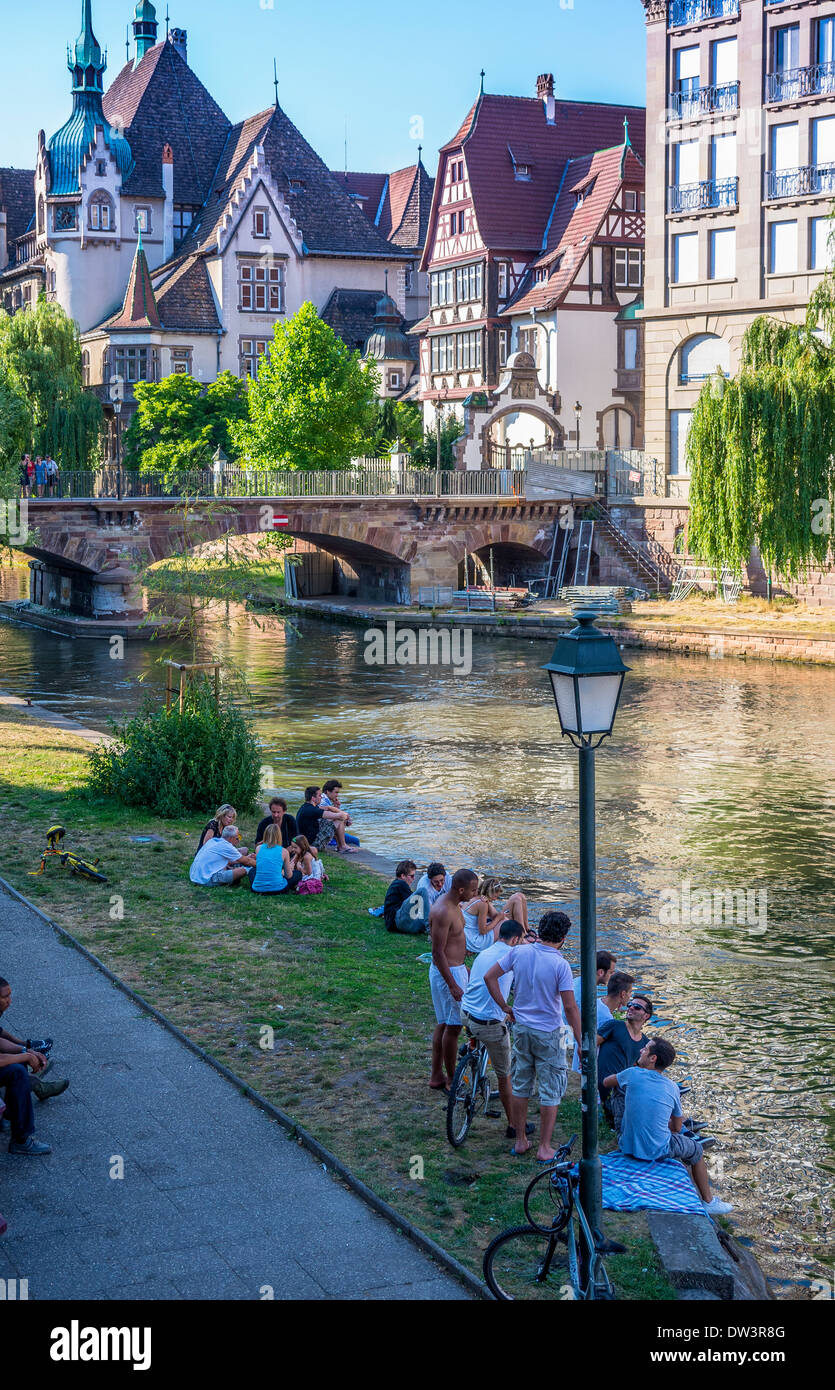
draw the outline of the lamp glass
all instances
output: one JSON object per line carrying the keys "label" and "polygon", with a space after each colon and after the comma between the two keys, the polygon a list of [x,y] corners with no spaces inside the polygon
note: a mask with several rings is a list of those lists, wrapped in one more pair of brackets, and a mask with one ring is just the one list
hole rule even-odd
{"label": "lamp glass", "polygon": [[574,684],[574,677],[567,674],[549,672],[551,679],[560,722],[563,732],[579,733]]}
{"label": "lamp glass", "polygon": [[613,724],[623,677],[620,673],[596,676],[582,676],[577,679],[581,715],[582,733],[589,734],[610,732]]}

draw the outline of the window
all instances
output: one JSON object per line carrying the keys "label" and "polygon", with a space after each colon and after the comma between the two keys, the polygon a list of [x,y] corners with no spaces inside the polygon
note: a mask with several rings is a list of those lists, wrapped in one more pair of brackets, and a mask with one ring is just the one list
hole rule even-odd
{"label": "window", "polygon": [[640,288],[643,282],[643,249],[637,248],[616,247],[615,252],[615,283],[617,288]]}
{"label": "window", "polygon": [[796,221],[772,222],[769,233],[769,268],[771,274],[786,274],[795,272],[798,267],[798,225]]}
{"label": "window", "polygon": [[525,329],[519,329],[517,337],[518,351],[526,353],[532,357],[536,366],[539,367],[539,336],[536,328],[529,328]]}
{"label": "window", "polygon": [[464,165],[463,161],[454,161],[451,165],[451,173],[450,182],[454,184],[463,182],[464,178]]}
{"label": "window", "polygon": [[388,376],[388,388],[394,390],[399,390],[401,386],[401,373],[398,371],[389,371]]}
{"label": "window", "polygon": [[430,275],[430,284],[431,306],[436,307],[454,303],[454,272],[450,270],[435,272]]}
{"label": "window", "polygon": [[258,375],[258,367],[261,358],[268,354],[268,340],[258,340],[240,339],[240,374],[242,378],[256,379]]}
{"label": "window", "polygon": [[456,283],[456,298],[458,302],[481,300],[482,296],[482,262],[477,262],[469,265],[457,268],[455,273]]}
{"label": "window", "polygon": [[697,139],[678,143],[674,147],[674,173],[673,182],[676,187],[690,186],[699,182],[700,164],[699,159],[700,143]]}
{"label": "window", "polygon": [[711,61],[711,76],[713,85],[719,87],[735,83],[738,78],[738,42],[736,38],[717,40],[712,44]]}
{"label": "window", "polygon": [[480,370],[482,361],[481,331],[474,331],[457,335],[457,365],[459,371],[467,371]]}
{"label": "window", "polygon": [[39,197],[37,208],[37,226],[38,234],[41,235],[45,232],[45,203],[43,197]]}
{"label": "window", "polygon": [[771,167],[773,171],[792,170],[797,168],[799,164],[799,127],[797,123],[773,126],[771,132]]}
{"label": "window", "polygon": [[636,212],[638,204],[638,196],[636,190],[628,189],[624,191],[624,210],[628,212]]}
{"label": "window", "polygon": [[506,365],[508,354],[508,329],[500,329],[498,332],[498,364],[500,368]]}
{"label": "window", "polygon": [[814,270],[825,270],[835,267],[835,240],[832,235],[835,230],[835,223],[830,217],[818,217],[811,220],[810,231],[811,238],[810,255],[810,268]]}
{"label": "window", "polygon": [[442,335],[431,339],[431,370],[434,373],[455,371],[455,335]]}
{"label": "window", "polygon": [[796,71],[799,66],[799,48],[800,28],[798,24],[787,26],[774,29],[772,36],[772,54],[773,72],[783,74]]}
{"label": "window", "polygon": [[137,207],[135,211],[135,222],[134,229],[137,234],[140,232],[148,234],[151,230],[151,212],[149,208]]}
{"label": "window", "polygon": [[622,340],[623,346],[623,369],[632,371],[637,368],[638,360],[639,329],[631,327],[623,330]]}
{"label": "window", "polygon": [[63,231],[72,231],[77,230],[77,207],[74,205],[59,205],[54,208],[54,228],[56,232]]}
{"label": "window", "polygon": [[30,306],[32,297],[32,287],[31,283],[26,283],[23,287],[23,303],[24,307]]}
{"label": "window", "polygon": [[532,174],[532,165],[525,163],[517,163],[515,166],[515,176],[517,180],[524,181],[530,181]]}
{"label": "window", "polygon": [[670,473],[675,475],[686,473],[686,444],[692,417],[692,412],[688,410],[678,410],[670,412]]}
{"label": "window", "polygon": [[415,290],[415,273],[411,268],[404,271],[404,290],[406,294],[412,294]]}
{"label": "window", "polygon": [[90,356],[89,351],[85,350],[82,353],[82,384],[85,388],[90,386]]}
{"label": "window", "polygon": [[173,348],[171,351],[171,366],[172,374],[192,374],[192,360],[193,356],[191,348],[187,347],[185,348]]}
{"label": "window", "polygon": [[734,279],[736,275],[735,252],[735,228],[711,231],[709,239],[709,278],[713,280],[727,280]]}
{"label": "window", "polygon": [[[835,165],[835,115],[812,120],[812,163],[818,169],[829,169]],[[831,192],[834,187],[828,182],[822,191]]]}
{"label": "window", "polygon": [[107,171],[107,164],[105,160],[101,159],[96,161],[96,177],[106,177]]}
{"label": "window", "polygon": [[253,235],[257,238],[267,238],[269,235],[269,218],[268,209],[264,208],[257,208],[254,210],[253,227]]}
{"label": "window", "polygon": [[678,49],[675,53],[674,63],[675,79],[675,90],[680,99],[680,114],[685,118],[698,111],[700,80],[700,50],[698,46]]}
{"label": "window", "polygon": [[242,261],[239,265],[239,280],[240,310],[246,312],[268,312],[283,313],[285,301],[285,263],[262,264],[255,262]]}
{"label": "window", "polygon": [[192,223],[194,214],[193,208],[186,206],[175,206],[174,211],[174,242],[176,247],[185,237]]}
{"label": "window", "polygon": [[117,346],[115,350],[115,374],[127,384],[154,379],[149,373],[153,362],[151,352],[147,347],[129,346]]}
{"label": "window", "polygon": [[509,292],[509,274],[510,268],[509,263],[502,261],[498,263],[498,297],[500,301],[507,299]]}
{"label": "window", "polygon": [[737,172],[736,133],[714,135],[711,140],[711,178],[716,184],[736,179]]}
{"label": "window", "polygon": [[695,282],[699,279],[698,266],[698,233],[688,233],[679,235],[673,237],[673,283],[678,284]]}
{"label": "window", "polygon": [[114,223],[112,202],[106,193],[100,192],[92,194],[88,204],[88,225],[91,230],[112,231]]}
{"label": "window", "polygon": [[715,373],[720,368],[726,376],[730,376],[730,354],[729,343],[713,334],[704,334],[693,338],[682,347],[680,359],[680,384],[686,384],[702,382]]}

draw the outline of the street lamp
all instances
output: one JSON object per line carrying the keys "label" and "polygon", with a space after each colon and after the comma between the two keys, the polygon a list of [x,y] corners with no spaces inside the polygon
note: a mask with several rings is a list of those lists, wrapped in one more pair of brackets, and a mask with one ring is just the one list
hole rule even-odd
{"label": "street lamp", "polygon": [[577,627],[559,638],[550,662],[544,668],[549,674],[562,733],[579,749],[580,948],[582,1060],[582,1157],[579,1164],[581,1202],[593,1231],[602,1230],[602,1182],[598,1144],[596,955],[595,749],[611,734],[627,669],[613,639],[595,628],[596,612],[583,610],[575,613]]}
{"label": "street lamp", "polygon": [[581,446],[580,431],[581,419],[583,407],[579,400],[575,402],[574,408],[576,428],[577,448],[579,452]]}
{"label": "street lamp", "polygon": [[117,499],[121,501],[122,497],[121,448],[121,414],[124,398],[124,381],[120,375],[115,374],[111,377],[110,388],[110,398],[113,405],[116,427],[115,445],[116,449],[117,479]]}

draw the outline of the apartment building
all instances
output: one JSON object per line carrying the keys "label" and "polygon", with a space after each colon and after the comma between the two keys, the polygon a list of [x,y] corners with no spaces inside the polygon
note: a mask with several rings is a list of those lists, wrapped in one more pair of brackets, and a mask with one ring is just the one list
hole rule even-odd
{"label": "apartment building", "polygon": [[644,0],[648,38],[645,324],[646,449],[666,463],[670,495],[687,495],[685,448],[692,412],[704,380],[718,368],[731,375],[737,370],[743,333],[764,312],[791,322],[803,319],[810,295],[833,259],[831,210],[835,193],[835,0]]}

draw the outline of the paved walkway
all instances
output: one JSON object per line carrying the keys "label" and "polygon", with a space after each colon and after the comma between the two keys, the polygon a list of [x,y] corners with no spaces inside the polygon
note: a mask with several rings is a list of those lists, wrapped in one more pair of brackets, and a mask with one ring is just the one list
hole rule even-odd
{"label": "paved walkway", "polygon": [[[52,1156],[32,1160],[8,1156],[6,1133],[0,1141],[0,1207],[10,1226],[0,1245],[0,1278],[29,1279],[29,1299],[259,1299],[268,1285],[276,1299],[468,1299],[467,1291],[354,1195],[329,1177],[319,1163],[215,1072],[142,1011],[79,953],[64,944],[38,915],[0,891],[0,974],[12,980],[14,998],[3,1024],[17,1035],[55,1037],[53,1077],[69,1076],[72,1086],[62,1097],[36,1107],[37,1135],[54,1146]],[[124,1162],[124,1178],[112,1178],[119,1158]]]}

